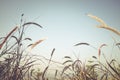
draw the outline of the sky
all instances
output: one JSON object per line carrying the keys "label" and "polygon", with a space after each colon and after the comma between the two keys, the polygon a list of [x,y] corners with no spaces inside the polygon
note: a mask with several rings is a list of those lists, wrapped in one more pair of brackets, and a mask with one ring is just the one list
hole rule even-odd
{"label": "sky", "polygon": [[[19,26],[21,17],[21,14],[25,13],[24,14],[23,20],[27,22],[27,21],[31,21],[36,22],[42,26],[43,26],[43,29],[38,29],[40,28],[31,25],[26,31],[25,37],[31,37],[33,40],[33,42],[45,37],[46,38],[48,38],[40,44],[34,49],[32,51],[33,54],[37,54],[42,55],[48,58],[50,57],[51,52],[53,48],[56,48],[53,58],[55,60],[61,61],[62,60],[64,56],[70,56],[76,58],[76,57],[81,59],[84,60],[91,57],[91,56],[96,55],[97,57],[98,50],[96,50],[91,47],[82,45],[82,46],[75,47],[74,45],[81,42],[85,42],[88,43],[97,48],[102,44],[108,44],[108,46],[104,48],[106,55],[107,56],[111,54],[115,56],[116,58],[118,55],[116,47],[113,47],[114,40],[112,38],[114,36],[115,40],[119,42],[119,36],[107,30],[101,29],[96,27],[99,23],[87,16],[87,14],[91,14],[99,17],[104,20],[107,24],[119,30],[120,30],[120,22],[119,24],[120,18],[120,0],[0,0],[0,37],[4,36],[17,25]],[[114,52],[115,50],[115,54],[112,54]]]}

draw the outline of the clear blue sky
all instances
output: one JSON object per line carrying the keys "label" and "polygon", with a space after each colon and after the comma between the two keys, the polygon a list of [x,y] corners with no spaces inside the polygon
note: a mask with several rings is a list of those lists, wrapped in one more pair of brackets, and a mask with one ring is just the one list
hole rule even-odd
{"label": "clear blue sky", "polygon": [[75,56],[73,54],[74,51],[76,53],[75,54],[80,56],[80,58],[82,58],[89,57],[93,55],[97,55],[97,51],[91,48],[86,46],[78,47],[74,47],[73,45],[80,42],[86,42],[98,48],[100,45],[104,43],[109,44],[109,48],[105,48],[108,49],[105,51],[112,51],[111,47],[113,43],[112,36],[117,40],[120,38],[111,32],[103,29],[96,28],[95,26],[99,24],[99,23],[85,15],[88,13],[92,14],[101,18],[109,25],[120,30],[120,0],[0,0],[0,37],[5,35],[12,29],[17,25],[19,25],[20,21],[21,14],[24,13],[24,20],[27,21],[33,21],[38,23],[44,27],[41,31],[37,26],[36,28],[32,27],[28,29],[27,30],[26,36],[30,36],[33,38],[33,42],[36,41],[42,37],[48,37],[48,39],[42,43],[33,50],[35,54],[39,54],[48,57],[50,56],[50,53],[53,48],[56,48],[56,51],[54,55],[54,59],[60,59],[65,55]]}

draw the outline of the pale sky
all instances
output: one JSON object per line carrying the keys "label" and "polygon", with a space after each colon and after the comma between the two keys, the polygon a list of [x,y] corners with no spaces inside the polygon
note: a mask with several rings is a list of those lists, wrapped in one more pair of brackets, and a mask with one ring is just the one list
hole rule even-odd
{"label": "pale sky", "polygon": [[[33,21],[43,26],[43,29],[40,30],[39,28],[32,26],[26,30],[26,37],[30,36],[33,40],[33,42],[38,40],[43,37],[47,37],[47,40],[46,40],[37,46],[33,51],[34,54],[39,54],[44,56],[48,58],[50,57],[50,53],[54,47],[56,50],[53,59],[56,60],[60,60],[66,55],[67,55],[75,57],[74,54],[75,54],[80,57],[78,58],[85,59],[94,55],[97,55],[97,50],[87,46],[74,47],[73,45],[74,45],[81,42],[86,42],[92,45],[97,48],[102,44],[105,43],[109,45],[107,48],[104,48],[106,52],[106,56],[107,55],[112,53],[117,50],[112,49],[113,47],[113,42],[114,42],[112,38],[113,36],[118,42],[120,38],[111,32],[103,29],[96,28],[95,26],[99,24],[99,23],[85,15],[89,13],[99,17],[102,19],[109,25],[120,30],[120,0],[0,0],[0,37],[5,36],[9,31],[15,27],[15,26],[20,24],[21,14],[23,13],[25,14],[23,19],[26,21]],[[115,53],[115,56],[119,55]]]}

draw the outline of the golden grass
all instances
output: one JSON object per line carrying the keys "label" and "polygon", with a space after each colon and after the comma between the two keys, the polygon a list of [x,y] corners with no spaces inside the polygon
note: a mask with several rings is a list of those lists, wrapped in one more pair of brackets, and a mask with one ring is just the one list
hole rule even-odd
{"label": "golden grass", "polygon": [[37,41],[31,45],[31,49],[32,49],[39,44],[45,40],[47,40],[45,38],[43,39],[41,39]]}
{"label": "golden grass", "polygon": [[103,28],[111,31],[115,33],[120,36],[120,31],[118,31],[118,30],[107,25],[103,20],[96,16],[90,14],[86,15],[94,19],[100,23],[100,25],[96,27],[101,28]]}

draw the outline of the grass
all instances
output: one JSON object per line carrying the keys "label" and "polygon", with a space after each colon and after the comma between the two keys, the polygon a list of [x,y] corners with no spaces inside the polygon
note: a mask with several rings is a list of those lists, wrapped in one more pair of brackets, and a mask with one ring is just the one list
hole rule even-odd
{"label": "grass", "polygon": [[[103,47],[107,46],[107,44],[101,44],[101,46],[97,49],[98,48],[93,48],[98,51],[98,55],[97,57],[93,55],[91,60],[89,60],[85,62],[83,62],[79,59],[75,59],[75,60],[70,56],[64,56],[64,62],[61,62],[53,61],[52,58],[53,57],[55,52],[55,48],[53,48],[53,50],[51,52],[50,58],[48,59],[42,56],[43,57],[42,59],[39,55],[39,58],[37,58],[33,56],[28,56],[29,52],[25,53],[28,48],[32,49],[36,47],[36,45],[40,44],[45,39],[41,39],[33,43],[31,43],[32,41],[32,39],[24,36],[26,28],[26,27],[30,27],[30,25],[34,25],[42,29],[43,27],[37,23],[33,22],[29,22],[23,23],[23,21],[21,18],[21,25],[14,28],[9,32],[7,36],[3,37],[0,38],[1,43],[0,44],[0,67],[0,80],[120,80],[120,63],[116,59],[112,59],[108,61],[105,56],[102,50]],[[109,26],[101,19],[97,17],[90,14],[87,15],[100,23],[100,25],[96,27],[101,28],[103,28],[111,31],[120,36],[120,32],[117,30]],[[54,65],[58,64],[58,65],[62,66],[61,69],[55,69],[50,73],[54,72],[54,74],[51,79],[50,79],[48,75],[50,72],[51,63],[55,64]],[[45,66],[43,71],[39,70],[42,68],[37,69],[33,67],[37,65],[42,65],[42,63],[37,64],[35,63],[39,61],[41,61],[42,62],[47,65]],[[80,45],[92,46],[88,43],[78,43],[73,46],[82,46]],[[102,56],[104,57],[104,64],[100,59],[101,55]],[[120,43],[116,43],[116,45],[119,48]],[[44,62],[45,61],[47,61],[47,63],[45,63]],[[21,16],[23,17],[23,13]],[[26,43],[28,44],[23,44]]]}

